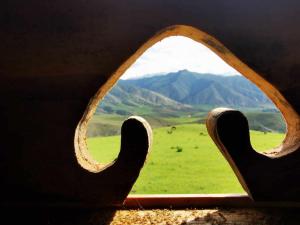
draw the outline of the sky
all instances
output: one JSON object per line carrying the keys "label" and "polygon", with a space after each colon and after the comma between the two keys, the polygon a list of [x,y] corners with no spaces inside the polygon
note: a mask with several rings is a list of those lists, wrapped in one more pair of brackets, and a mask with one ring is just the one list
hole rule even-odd
{"label": "sky", "polygon": [[238,71],[237,71],[227,64],[217,55],[205,46],[189,38],[181,36],[172,36],[166,38],[147,49],[123,75],[120,79],[133,79],[147,75],[162,73],[176,72],[180,70],[186,69],[193,72],[204,73],[209,73],[221,75],[240,75]]}

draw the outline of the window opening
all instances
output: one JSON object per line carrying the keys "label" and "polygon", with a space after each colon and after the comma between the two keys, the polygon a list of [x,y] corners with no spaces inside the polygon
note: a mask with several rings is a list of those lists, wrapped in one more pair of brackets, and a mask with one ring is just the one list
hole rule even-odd
{"label": "window opening", "polygon": [[285,137],[285,123],[280,113],[274,104],[252,83],[227,64],[207,47],[189,38],[181,36],[172,36],[164,39],[146,50],[125,73],[99,104],[95,113],[88,125],[87,136],[88,149],[92,157],[97,161],[106,164],[111,162],[118,156],[120,143],[120,128],[123,121],[131,115],[138,115],[143,117],[149,122],[153,129],[153,147],[137,181],[132,189],[131,194],[167,194],[212,193],[240,193],[244,192],[234,173],[209,136],[205,126],[205,119],[208,112],[217,107],[228,107],[240,110],[247,116],[250,128],[251,141],[254,148],[260,151],[264,151],[279,145]]}

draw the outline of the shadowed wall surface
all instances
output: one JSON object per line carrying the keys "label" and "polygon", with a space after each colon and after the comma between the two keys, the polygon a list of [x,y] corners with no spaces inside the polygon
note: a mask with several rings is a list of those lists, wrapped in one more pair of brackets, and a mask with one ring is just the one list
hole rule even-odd
{"label": "shadowed wall surface", "polygon": [[[299,174],[299,126],[300,98],[299,94],[300,80],[298,76],[300,69],[300,32],[298,28],[300,21],[300,3],[296,1],[234,1],[182,1],[178,0],[162,1],[136,1],[132,0],[116,1],[81,0],[41,1],[32,0],[24,1],[11,0],[1,3],[0,12],[0,92],[1,96],[0,115],[2,126],[0,133],[0,164],[1,190],[3,202],[18,201],[66,201],[87,202],[94,201],[103,205],[118,204],[123,201],[138,175],[150,144],[147,133],[138,123],[135,128],[142,130],[144,142],[139,144],[144,150],[131,171],[124,165],[115,171],[113,166],[96,173],[101,170],[88,159],[84,160],[92,165],[89,172],[87,166],[78,163],[79,159],[75,155],[76,139],[80,150],[86,148],[81,140],[85,130],[85,123],[89,118],[96,103],[140,54],[157,41],[168,35],[182,34],[201,41],[265,91],[282,112],[287,121],[289,131],[286,146],[280,150],[293,154],[292,164],[286,164],[285,168],[294,172],[283,174],[298,191],[300,180],[292,177]],[[300,192],[295,200],[300,200]],[[90,98],[94,99],[89,106]]]}

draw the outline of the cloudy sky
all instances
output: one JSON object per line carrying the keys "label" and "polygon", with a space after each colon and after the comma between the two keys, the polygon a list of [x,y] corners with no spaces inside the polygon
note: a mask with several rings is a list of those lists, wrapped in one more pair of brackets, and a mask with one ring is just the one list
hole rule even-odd
{"label": "cloudy sky", "polygon": [[185,69],[195,72],[204,73],[208,73],[224,75],[237,75],[240,73],[225,63],[225,62],[209,49],[203,45],[189,38],[181,36],[173,36],[164,39],[151,47],[125,72],[121,79],[127,79],[138,78],[139,76],[152,74],[174,72]]}

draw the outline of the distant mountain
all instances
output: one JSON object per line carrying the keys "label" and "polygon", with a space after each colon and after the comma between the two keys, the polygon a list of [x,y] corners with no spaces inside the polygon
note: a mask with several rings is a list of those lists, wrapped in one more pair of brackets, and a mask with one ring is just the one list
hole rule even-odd
{"label": "distant mountain", "polygon": [[180,112],[196,111],[200,109],[198,106],[205,106],[208,110],[214,107],[253,108],[265,108],[269,109],[275,108],[267,97],[253,84],[245,78],[241,76],[225,76],[209,74],[202,74],[184,70],[164,75],[158,75],[151,77],[143,77],[139,79],[125,80],[119,80],[113,89],[107,94],[98,107],[97,112],[115,113],[121,115],[140,114],[138,115],[153,114],[159,114],[165,116],[170,115],[174,116]]}
{"label": "distant mountain", "polygon": [[114,112],[122,115],[153,111],[156,109],[174,111],[181,110],[179,111],[191,109],[191,106],[178,102],[153,91],[132,85],[128,83],[124,83],[121,81],[105,96],[98,108],[98,112],[102,110],[102,111],[107,112]]}
{"label": "distant mountain", "polygon": [[165,126],[185,122],[196,122],[204,123],[207,112],[216,107],[229,107],[241,109],[248,116],[250,129],[268,132],[270,131],[285,132],[285,124],[276,108],[264,94],[253,84],[245,78],[241,76],[224,76],[209,74],[202,74],[191,72],[186,70],[178,71],[178,72],[132,80],[120,80],[104,98],[95,112],[103,119],[92,122],[92,127],[89,132],[89,136],[102,135],[109,135],[118,134],[119,130],[119,126],[110,114],[124,119],[129,115],[140,115],[147,119],[155,127]]}
{"label": "distant mountain", "polygon": [[125,86],[129,85],[149,90],[160,94],[180,103],[192,105],[204,105],[220,106],[243,107],[256,107],[271,106],[272,104],[268,98],[253,84],[245,78],[241,76],[224,76],[209,74],[202,74],[188,71],[188,69],[168,74],[167,75],[155,76],[132,80],[121,80],[119,83]]}

